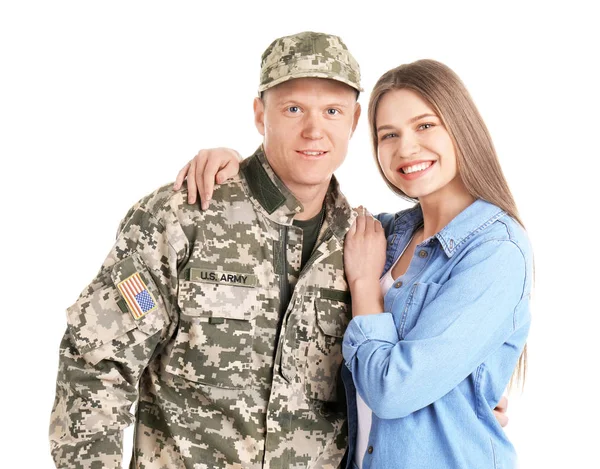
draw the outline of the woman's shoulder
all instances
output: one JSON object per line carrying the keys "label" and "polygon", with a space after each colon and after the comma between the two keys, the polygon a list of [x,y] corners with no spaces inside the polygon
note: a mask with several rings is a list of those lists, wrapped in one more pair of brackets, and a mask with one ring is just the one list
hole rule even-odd
{"label": "woman's shoulder", "polygon": [[488,259],[492,262],[500,262],[504,264],[524,267],[526,277],[530,277],[533,267],[533,254],[531,244],[527,232],[520,222],[505,211],[492,204],[485,202],[493,215],[470,233],[464,241],[456,260],[462,260],[466,261],[475,259],[481,261]]}
{"label": "woman's shoulder", "polygon": [[468,244],[474,246],[486,242],[507,242],[513,244],[521,250],[524,256],[529,257],[531,252],[531,244],[527,232],[520,222],[504,211],[501,211],[498,217],[484,229],[477,231]]}

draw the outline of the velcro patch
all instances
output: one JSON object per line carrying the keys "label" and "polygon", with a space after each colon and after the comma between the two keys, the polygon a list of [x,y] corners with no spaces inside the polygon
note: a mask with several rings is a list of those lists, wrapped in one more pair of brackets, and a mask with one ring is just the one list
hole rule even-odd
{"label": "velcro patch", "polygon": [[256,287],[257,283],[257,277],[253,274],[231,272],[192,268],[190,270],[190,281],[197,282],[203,282],[221,284],[226,284],[247,287]]}
{"label": "velcro patch", "polygon": [[137,272],[116,285],[118,289],[125,300],[133,316],[137,320],[158,307],[156,301],[139,274]]}
{"label": "velcro patch", "polygon": [[336,301],[340,301],[350,305],[351,302],[350,291],[344,291],[335,289],[325,288],[320,288],[321,298]]}

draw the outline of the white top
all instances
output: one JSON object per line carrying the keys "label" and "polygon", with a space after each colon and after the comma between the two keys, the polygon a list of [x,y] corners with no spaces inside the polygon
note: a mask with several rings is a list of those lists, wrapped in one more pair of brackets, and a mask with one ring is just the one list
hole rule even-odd
{"label": "white top", "polygon": [[[356,446],[356,450],[354,456],[354,461],[358,468],[362,469],[363,458],[367,449],[372,420],[372,412],[357,391],[356,396],[358,419],[358,426]],[[404,249],[404,250],[387,272],[380,278],[380,283],[382,295],[385,295],[395,282],[391,274],[392,270],[412,240],[412,238]]]}

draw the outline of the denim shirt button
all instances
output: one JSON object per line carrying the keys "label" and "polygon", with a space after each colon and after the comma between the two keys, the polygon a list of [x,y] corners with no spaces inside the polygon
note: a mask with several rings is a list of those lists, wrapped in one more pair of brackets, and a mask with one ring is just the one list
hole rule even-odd
{"label": "denim shirt button", "polygon": [[398,288],[402,287],[403,283],[404,282],[398,281],[400,282],[396,282],[394,286],[396,287],[394,288]]}
{"label": "denim shirt button", "polygon": [[420,258],[426,258],[428,254],[427,251],[423,250],[420,250],[418,254]]}
{"label": "denim shirt button", "polygon": [[452,239],[450,239],[449,244],[449,248],[452,249],[454,248],[454,240]]}
{"label": "denim shirt button", "polygon": [[369,446],[367,450],[368,454],[372,454],[373,452],[373,446]]}

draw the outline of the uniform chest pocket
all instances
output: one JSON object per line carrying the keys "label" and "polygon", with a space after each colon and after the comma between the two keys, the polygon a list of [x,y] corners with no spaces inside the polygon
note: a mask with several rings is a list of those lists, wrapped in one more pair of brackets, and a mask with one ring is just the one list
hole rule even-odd
{"label": "uniform chest pocket", "polygon": [[179,326],[166,370],[194,382],[229,389],[242,389],[247,387],[249,383],[254,333],[254,328],[257,299],[257,288],[223,284],[194,282],[180,279],[178,301],[181,310]]}
{"label": "uniform chest pocket", "polygon": [[308,344],[304,373],[305,391],[309,398],[324,401],[333,402],[338,400],[337,391],[338,388],[339,370],[342,363],[342,343],[343,335],[351,318],[349,295],[345,292],[327,289],[321,289],[320,295],[314,301],[316,320],[316,326]]}
{"label": "uniform chest pocket", "polygon": [[434,283],[417,283],[413,285],[405,306],[401,320],[399,329],[402,340],[415,326],[424,308],[435,299],[442,285]]}

